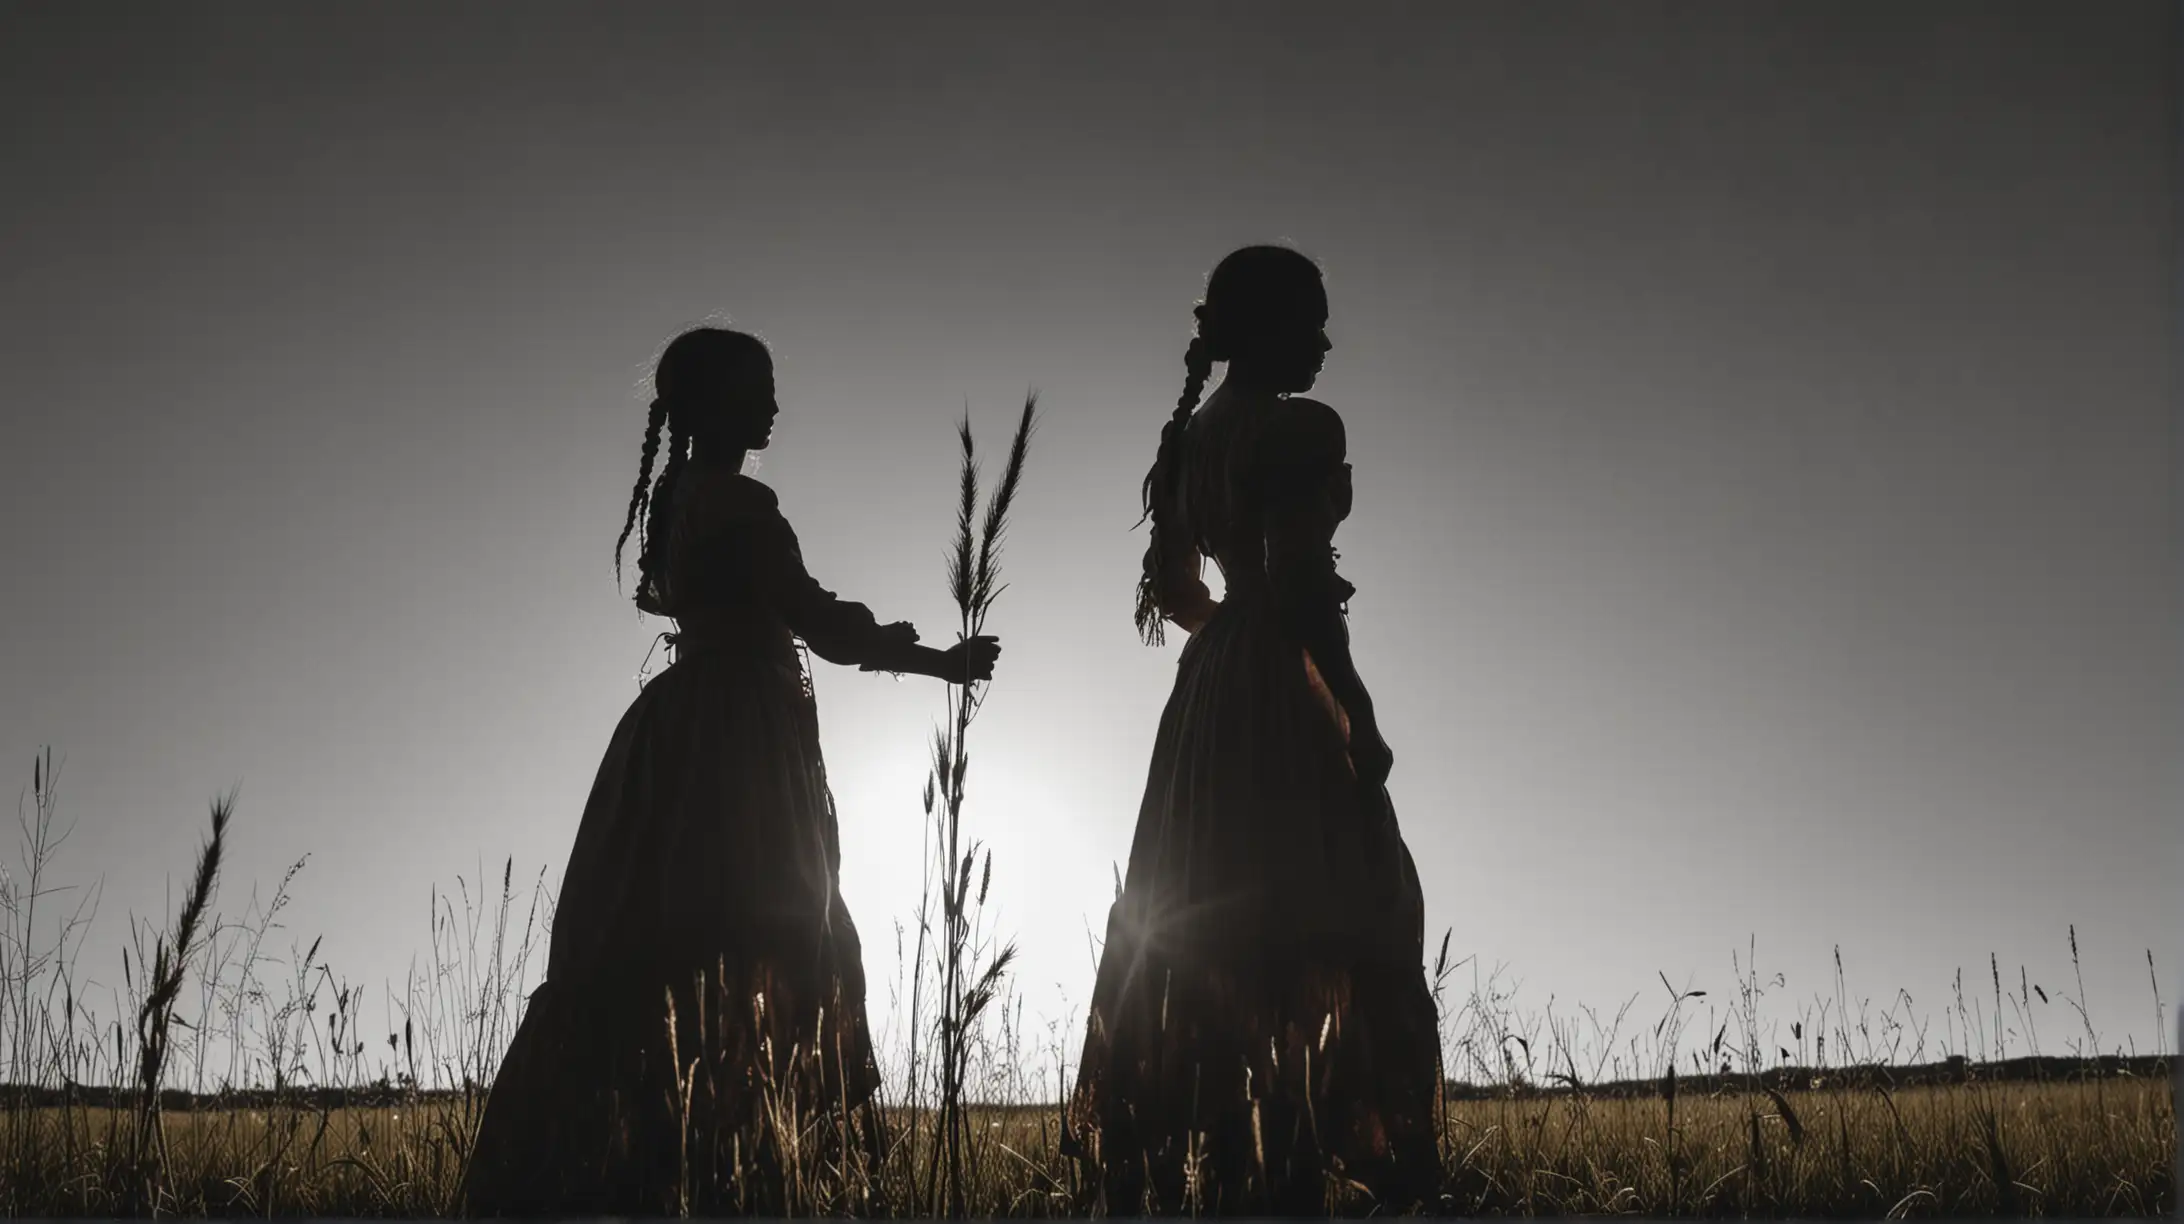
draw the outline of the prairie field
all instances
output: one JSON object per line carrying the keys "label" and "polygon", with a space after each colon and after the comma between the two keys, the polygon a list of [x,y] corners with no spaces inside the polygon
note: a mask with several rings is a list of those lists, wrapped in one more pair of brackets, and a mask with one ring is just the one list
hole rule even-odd
{"label": "prairie field", "polygon": [[[1880,1008],[1846,990],[1839,952],[1833,989],[1797,1002],[1742,949],[1728,998],[1674,989],[1663,974],[1658,1008],[1519,1007],[1499,976],[1452,956],[1446,935],[1427,969],[1442,1016],[1441,1193],[1433,1214],[1921,1218],[1940,1216],[2159,1216],[2175,1213],[2177,1136],[2172,1051],[2118,1049],[2101,1040],[2078,996],[2005,973],[1998,955],[1936,1015],[1913,1012],[1905,991]],[[506,864],[498,881],[465,879],[430,896],[428,945],[406,982],[374,992],[385,1018],[366,1021],[365,993],[319,959],[320,940],[279,950],[276,937],[297,869],[235,916],[213,905],[231,803],[215,801],[211,828],[172,920],[133,923],[119,983],[93,983],[77,969],[88,917],[52,872],[60,841],[51,759],[40,758],[17,861],[0,879],[0,1210],[11,1216],[449,1216],[489,1086],[540,968],[553,905],[542,878],[526,890]],[[769,1098],[763,1159],[732,1180],[738,1204],[769,1215],[1040,1217],[1085,1215],[1098,1205],[1081,1169],[1062,1153],[1060,1108],[1078,1032],[1027,1021],[1008,974],[1013,951],[981,918],[976,840],[963,837],[956,809],[961,767],[926,800],[939,862],[888,992],[903,1022],[882,1035],[881,1156],[849,1142],[838,1117]],[[1326,1205],[1346,1215],[1375,1209],[1359,1188],[1330,1173]],[[965,714],[940,746],[940,766],[962,749]],[[2166,1003],[2148,953],[2148,986],[2165,1032]]]}
{"label": "prairie field", "polygon": [[[1902,1088],[1759,1090],[1665,1096],[1499,1095],[1451,1101],[1444,1120],[1444,1212],[1465,1215],[1609,1214],[1871,1218],[1961,1215],[2152,1216],[2173,1212],[2174,1111],[2168,1079],[2123,1074],[2076,1080],[1983,1082]],[[301,1092],[283,1102],[192,1102],[167,1112],[154,1194],[160,1214],[406,1216],[448,1215],[476,1102],[443,1092],[385,1104],[318,1104]],[[113,1215],[150,1209],[129,1157],[133,1109],[80,1104],[23,1106],[6,1114],[6,1209],[13,1215]],[[977,1133],[966,1188],[968,1214],[995,1217],[1081,1215],[1090,1199],[1071,1165],[1056,1152],[1054,1110],[1026,1107],[973,1107]],[[928,1144],[912,1142],[880,1170],[802,1169],[789,1200],[817,1213],[876,1214],[883,1204],[919,1204],[917,1165]]]}

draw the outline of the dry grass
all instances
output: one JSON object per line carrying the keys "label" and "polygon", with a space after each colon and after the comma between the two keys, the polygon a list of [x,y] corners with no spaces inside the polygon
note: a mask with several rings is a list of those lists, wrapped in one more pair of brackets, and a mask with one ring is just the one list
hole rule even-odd
{"label": "dry grass", "polygon": [[[1007,1156],[993,1149],[994,1137],[974,1124],[967,1107],[980,1095],[973,1071],[994,1062],[995,1006],[1001,1002],[1016,951],[1013,943],[989,929],[983,914],[993,869],[992,850],[966,831],[963,819],[969,730],[984,699],[985,683],[967,681],[949,684],[945,719],[934,736],[931,768],[923,796],[928,838],[925,885],[916,917],[916,941],[911,963],[909,1023],[913,1035],[903,1061],[906,1109],[921,1123],[905,1127],[907,1153],[924,1152],[924,1178],[917,1180],[915,1156],[910,1159],[911,1178],[890,1201],[919,1205],[935,1215],[966,1215],[978,1166]],[[1036,393],[1027,394],[999,482],[989,492],[984,515],[977,515],[980,467],[967,410],[960,425],[957,516],[944,572],[959,617],[958,641],[984,635],[987,617],[1002,590],[999,563],[1010,514],[1021,483],[1036,415]],[[930,1057],[924,1027],[931,1010]],[[930,1127],[922,1125],[930,1103]]]}
{"label": "dry grass", "polygon": [[[1517,1009],[1496,974],[1456,992],[1446,941],[1433,969],[1452,1082],[1444,1110],[1444,1212],[1481,1215],[1908,1216],[1964,1215],[2153,1216],[2175,1211],[2176,1110],[2171,1082],[2149,1059],[2031,1063],[2042,1009],[2078,1020],[2085,1033],[2062,1043],[2073,1053],[2101,1047],[2077,1001],[2024,981],[2006,991],[1994,964],[1987,978],[2015,1025],[1983,1023],[1962,994],[1942,1022],[1912,1012],[1904,995],[1876,1014],[1842,990],[1784,1014],[1767,999],[1782,988],[1741,961],[1737,996],[1716,1013],[1705,996],[1664,985],[1661,1015]],[[549,899],[536,887],[526,899],[505,866],[497,897],[467,883],[431,897],[429,963],[404,984],[383,1038],[365,1040],[358,991],[317,960],[317,944],[277,958],[266,948],[295,872],[237,919],[205,904],[174,1006],[154,1126],[143,1126],[146,991],[173,978],[142,972],[98,1007],[73,967],[85,911],[50,881],[56,806],[52,764],[41,759],[22,844],[32,860],[0,876],[0,1062],[0,1210],[10,1215],[259,1215],[436,1216],[448,1214],[484,1094],[531,983]],[[1057,1108],[1078,1034],[1065,1024],[1033,1030],[1004,980],[961,1049],[960,1176],[936,1187],[940,1102],[891,1100],[884,1112],[895,1140],[879,1168],[840,1159],[825,1112],[785,1108],[780,1161],[757,1196],[791,1214],[923,1214],[945,1192],[957,1214],[980,1217],[1081,1215],[1091,1202],[1078,1170],[1059,1154]],[[887,1042],[890,1093],[911,1057],[938,1064],[937,1027],[927,1023]],[[1955,1054],[1954,1082],[1914,1083],[1916,1061]],[[156,970],[163,932],[143,929],[135,962]],[[1895,1068],[1864,1083],[1845,1069]],[[2029,1066],[2047,1079],[1999,1078]]]}
{"label": "dry grass", "polygon": [[1459,1214],[1838,1215],[2152,1215],[2173,1211],[2174,1112],[2168,1080],[2135,1078],[2108,1083],[2017,1083],[1919,1088],[1899,1092],[1838,1090],[1720,1095],[1679,1100],[1673,1131],[1663,1099],[1600,1099],[1578,1094],[1554,1098],[1457,1102],[1450,1112],[1449,1209]]}
{"label": "dry grass", "polygon": [[[1789,1113],[1763,1093],[1680,1099],[1672,1132],[1663,1100],[1562,1096],[1456,1102],[1450,1110],[1445,1211],[1465,1215],[1664,1214],[1706,1216],[2159,1215],[2173,1211],[2174,1116],[2166,1080],[2133,1078],[2110,1081],[1986,1084],[1910,1089],[1895,1093],[1840,1090],[1784,1093]],[[443,1214],[458,1178],[463,1110],[458,1101],[420,1099],[404,1106],[231,1108],[212,1103],[167,1114],[168,1168],[163,1211],[187,1215],[293,1214],[375,1216]],[[45,1107],[9,1118],[29,1132],[7,1171],[15,1215],[104,1215],[126,1206],[126,1161],[116,1155],[132,1122],[127,1109]],[[970,1120],[991,1138],[977,1150],[995,1158],[966,1168],[964,1209],[973,1216],[1052,1216],[1083,1209],[1080,1187],[1055,1150],[1051,1109],[973,1108]],[[913,1201],[914,1160],[893,1160],[877,1179],[880,1201]]]}

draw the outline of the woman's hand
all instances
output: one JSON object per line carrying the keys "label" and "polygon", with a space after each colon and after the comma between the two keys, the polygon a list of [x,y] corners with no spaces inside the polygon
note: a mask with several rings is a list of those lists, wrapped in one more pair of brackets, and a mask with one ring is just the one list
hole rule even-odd
{"label": "woman's hand", "polygon": [[939,677],[951,683],[983,682],[991,679],[1001,647],[994,635],[980,635],[965,639],[941,654]]}

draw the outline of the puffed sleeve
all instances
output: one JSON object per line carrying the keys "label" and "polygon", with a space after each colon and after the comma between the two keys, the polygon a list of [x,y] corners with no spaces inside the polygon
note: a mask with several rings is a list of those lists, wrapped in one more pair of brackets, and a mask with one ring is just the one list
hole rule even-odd
{"label": "puffed sleeve", "polygon": [[1265,539],[1268,575],[1280,604],[1295,615],[1315,616],[1343,608],[1356,590],[1336,572],[1333,538],[1336,528],[1351,511],[1351,467],[1346,461],[1346,439],[1342,420],[1332,407],[1314,400],[1293,397],[1281,403],[1267,423],[1258,452],[1257,482]]}
{"label": "puffed sleeve", "polygon": [[833,663],[853,665],[867,661],[880,644],[879,626],[873,613],[865,605],[842,599],[823,587],[807,572],[796,533],[778,509],[778,501],[769,489],[765,495],[765,511],[756,524],[758,543],[755,571],[764,597],[778,610],[787,624],[819,657]]}

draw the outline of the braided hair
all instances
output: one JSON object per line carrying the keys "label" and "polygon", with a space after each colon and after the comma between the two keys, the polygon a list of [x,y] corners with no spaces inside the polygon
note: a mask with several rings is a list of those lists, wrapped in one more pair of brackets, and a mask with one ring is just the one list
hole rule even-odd
{"label": "braided hair", "polygon": [[1194,535],[1187,523],[1182,493],[1187,427],[1211,373],[1213,359],[1203,336],[1194,336],[1185,350],[1186,380],[1176,406],[1163,428],[1154,463],[1141,489],[1145,519],[1151,521],[1150,536],[1137,589],[1135,624],[1142,638],[1149,646],[1164,644],[1164,625],[1159,600],[1160,584],[1171,541],[1192,541]]}
{"label": "braided hair", "polygon": [[668,615],[661,583],[665,547],[670,537],[671,514],[675,503],[674,492],[689,455],[691,436],[672,402],[667,409],[667,457],[658,484],[649,497],[640,538],[639,575],[635,600],[640,611],[654,615]]}
{"label": "braided hair", "polygon": [[1293,325],[1303,289],[1318,290],[1321,274],[1317,265],[1304,254],[1285,246],[1257,245],[1240,248],[1222,259],[1210,275],[1205,299],[1193,310],[1199,325],[1185,353],[1186,379],[1183,392],[1163,429],[1155,460],[1142,485],[1144,519],[1151,522],[1150,538],[1136,592],[1135,625],[1146,644],[1164,644],[1163,614],[1160,603],[1162,577],[1170,557],[1198,545],[1198,531],[1191,521],[1186,476],[1190,460],[1187,427],[1215,363],[1265,351],[1267,345],[1281,343],[1286,327]]}
{"label": "braided hair", "polygon": [[616,543],[615,556],[615,572],[619,589],[622,570],[621,561],[623,550],[640,513],[645,510],[649,498],[651,475],[659,447],[662,429],[667,417],[667,405],[664,399],[655,398],[650,405],[646,432],[641,450],[640,473],[631,494],[622,529]]}
{"label": "braided hair", "polygon": [[[675,487],[687,464],[694,434],[702,432],[701,422],[718,407],[739,368],[751,360],[768,356],[762,342],[749,334],[706,326],[679,334],[659,357],[654,376],[656,396],[650,404],[638,475],[615,548],[615,569],[618,588],[621,580],[623,551],[634,529],[639,537],[638,577],[635,601],[641,612],[667,616],[661,584],[665,545],[669,537]],[[664,428],[667,439],[667,458],[656,485],[652,479]]]}

